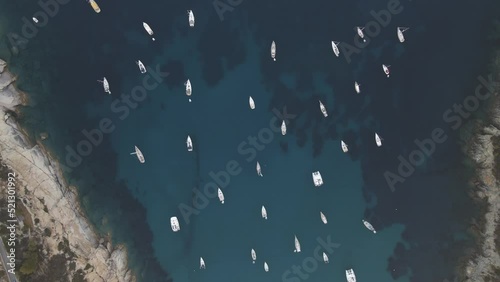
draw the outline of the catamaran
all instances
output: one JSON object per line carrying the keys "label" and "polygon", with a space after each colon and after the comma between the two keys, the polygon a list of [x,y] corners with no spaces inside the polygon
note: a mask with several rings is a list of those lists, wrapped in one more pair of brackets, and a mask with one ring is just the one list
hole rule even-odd
{"label": "catamaran", "polygon": [[135,152],[129,153],[132,155],[136,155],[138,159],[140,162],[141,163],[145,163],[145,159],[142,153],[138,147],[136,145],[135,148]]}
{"label": "catamaran", "polygon": [[286,135],[286,130],[287,130],[286,126],[285,121],[283,121],[281,127],[281,129],[282,135]]}
{"label": "catamaran", "polygon": [[323,223],[326,224],[327,224],[327,220],[325,215],[321,212],[320,211],[320,216]]}
{"label": "catamaran", "polygon": [[[150,27],[147,23],[143,22],[143,26],[144,28],[150,36],[153,36],[154,34],[153,30]],[[155,41],[155,39],[156,38],[152,37],[152,40]]]}
{"label": "catamaran", "polygon": [[189,135],[188,134],[186,142],[187,148],[187,149],[189,152],[193,151],[193,148],[192,141]]}
{"label": "catamaran", "polygon": [[356,277],[354,272],[353,269],[347,269],[346,272],[346,278],[348,282],[356,282]]}
{"label": "catamaran", "polygon": [[377,133],[375,133],[375,139],[377,147],[383,146],[382,145],[381,139]]}
{"label": "catamaran", "polygon": [[391,76],[390,75],[390,65],[385,65],[383,64],[382,66],[383,70],[387,77]]}
{"label": "catamaran", "polygon": [[269,271],[269,267],[267,263],[268,262],[264,262],[264,268],[265,272],[268,272]]}
{"label": "catamaran", "polygon": [[221,203],[224,204],[224,197],[223,193],[219,187],[218,190],[218,197]]}
{"label": "catamaran", "polygon": [[338,46],[340,43],[341,42],[331,41],[332,48],[334,53],[338,58],[340,53],[338,47]]}
{"label": "catamaran", "polygon": [[354,85],[356,93],[358,93],[359,95],[360,91],[360,84],[359,83],[355,81],[355,84]]}
{"label": "catamaran", "polygon": [[318,187],[324,184],[323,183],[322,177],[319,171],[316,171],[312,173],[313,182],[316,187]]}
{"label": "catamaran", "polygon": [[177,217],[176,218],[175,216],[170,218],[171,226],[171,227],[174,232],[176,232],[180,230],[180,227]]}
{"label": "catamaran", "polygon": [[265,207],[263,206],[262,206],[261,211],[262,219],[263,217],[266,221],[267,219],[267,212]]}
{"label": "catamaran", "polygon": [[400,42],[403,43],[405,40],[403,33],[404,32],[410,28],[404,27],[397,27],[397,35]]}
{"label": "catamaran", "polygon": [[323,254],[323,259],[325,263],[329,263],[329,260],[327,255],[324,251]]}
{"label": "catamaran", "polygon": [[275,41],[272,41],[271,48],[271,56],[274,61],[276,61],[276,46]]}
{"label": "catamaran", "polygon": [[190,27],[194,27],[195,23],[195,20],[194,15],[192,10],[188,10],[187,13],[188,11],[188,19],[189,25]]}
{"label": "catamaran", "polygon": [[322,113],[324,116],[324,117],[328,117],[328,114],[326,108],[321,101],[319,101],[320,109]]}
{"label": "catamaran", "polygon": [[137,64],[139,68],[141,73],[143,74],[146,73],[146,69],[142,62],[139,60],[135,62],[137,63],[135,64]]}
{"label": "catamaran", "polygon": [[363,39],[363,42],[366,42],[366,39],[364,37],[364,32],[363,34],[364,27],[356,27],[358,36],[362,39]]}
{"label": "catamaran", "polygon": [[101,10],[97,3],[93,0],[88,0],[87,2],[89,3],[96,13],[100,13],[101,11]]}
{"label": "catamaran", "polygon": [[250,95],[249,100],[249,105],[251,109],[255,109],[255,104],[253,99]]}
{"label": "catamaran", "polygon": [[299,241],[296,236],[295,234],[294,244],[295,242],[295,248],[294,252],[298,253],[301,252],[300,242]]}
{"label": "catamaran", "polygon": [[106,93],[111,94],[110,87],[108,82],[106,78],[104,76],[102,81],[100,80],[96,80],[99,82],[103,84],[103,88]]}
{"label": "catamaran", "polygon": [[256,253],[254,249],[251,249],[251,255],[253,263],[254,264],[255,264],[256,258]]}
{"label": "catamaran", "polygon": [[261,167],[259,162],[257,160],[256,168],[257,174],[262,177],[263,177],[263,175],[261,171]]}
{"label": "catamaran", "polygon": [[206,268],[205,263],[202,257],[200,257],[200,269],[205,269]]}
{"label": "catamaran", "polygon": [[36,17],[32,17],[32,20],[36,23],[38,23],[39,22],[37,18]]}
{"label": "catamaran", "polygon": [[341,147],[343,152],[346,153],[348,152],[348,147],[345,143],[345,142],[341,140]]}
{"label": "catamaran", "polygon": [[366,220],[362,220],[362,221],[366,228],[374,233],[376,233],[376,231],[372,225],[373,224],[371,224],[367,221]]}

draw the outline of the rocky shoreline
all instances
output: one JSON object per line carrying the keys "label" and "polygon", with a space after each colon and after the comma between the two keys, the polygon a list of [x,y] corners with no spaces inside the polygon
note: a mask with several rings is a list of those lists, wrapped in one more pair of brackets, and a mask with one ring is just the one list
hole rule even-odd
{"label": "rocky shoreline", "polygon": [[[99,237],[85,216],[80,207],[76,188],[67,185],[57,163],[52,160],[41,144],[32,145],[15,120],[17,106],[25,103],[25,95],[16,90],[14,83],[16,78],[7,71],[5,62],[0,59],[0,118],[0,158],[3,166],[1,170],[5,175],[0,175],[0,180],[5,184],[8,170],[16,174],[16,212],[19,223],[17,234],[18,245],[16,267],[16,277],[31,281],[71,281],[114,282],[137,281],[134,275],[128,267],[126,247],[120,245],[112,246],[108,239]],[[28,258],[34,261],[35,272],[24,264]],[[54,271],[60,272],[59,280],[53,280]],[[23,252],[28,242],[34,247],[27,251]],[[4,202],[7,195],[7,190],[0,197]]]}

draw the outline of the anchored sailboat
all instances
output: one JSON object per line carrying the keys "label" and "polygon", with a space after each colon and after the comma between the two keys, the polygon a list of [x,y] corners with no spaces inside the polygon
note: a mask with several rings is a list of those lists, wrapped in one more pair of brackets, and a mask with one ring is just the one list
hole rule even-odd
{"label": "anchored sailboat", "polygon": [[341,140],[341,148],[344,153],[347,153],[348,151],[348,147],[345,143],[345,142]]}
{"label": "anchored sailboat", "polygon": [[267,263],[268,262],[264,262],[264,268],[265,272],[268,272],[269,271],[269,267]]}
{"label": "anchored sailboat", "polygon": [[299,241],[295,235],[294,244],[295,242],[295,248],[294,252],[298,253],[301,252],[300,242]]}
{"label": "anchored sailboat", "polygon": [[340,53],[340,52],[338,48],[338,46],[340,43],[341,42],[331,41],[332,48],[334,53],[338,58]]}
{"label": "anchored sailboat", "polygon": [[322,113],[324,116],[324,117],[328,117],[328,114],[326,108],[320,100],[319,103],[320,109]]}
{"label": "anchored sailboat", "polygon": [[401,43],[405,42],[405,38],[403,34],[403,32],[404,32],[410,28],[407,27],[397,27],[397,33],[398,39]]}
{"label": "anchored sailboat", "polygon": [[266,221],[267,219],[267,212],[265,207],[263,206],[262,206],[261,211],[262,219],[263,217]]}
{"label": "anchored sailboat", "polygon": [[[192,88],[190,80],[189,79],[185,82],[184,86],[185,84],[185,92],[187,96],[191,96],[192,92]],[[189,102],[191,102],[191,99],[189,99]]]}
{"label": "anchored sailboat", "polygon": [[218,197],[221,203],[224,204],[224,197],[223,193],[219,187],[218,190]]}
{"label": "anchored sailboat", "polygon": [[286,135],[286,130],[287,130],[286,126],[285,121],[283,121],[281,127],[281,129],[282,135]]}
{"label": "anchored sailboat", "polygon": [[274,61],[276,61],[276,46],[275,41],[272,41],[271,48],[271,56]]}
{"label": "anchored sailboat", "polygon": [[200,269],[206,269],[205,263],[202,257],[200,257]]}
{"label": "anchored sailboat", "polygon": [[320,216],[323,223],[326,224],[327,224],[327,220],[325,215],[321,212],[320,211]]}
{"label": "anchored sailboat", "polygon": [[138,147],[136,145],[135,147],[135,151],[129,154],[134,155],[136,155],[138,159],[140,162],[141,163],[145,163],[145,159],[142,153]]}
{"label": "anchored sailboat", "polygon": [[356,93],[358,93],[359,95],[360,91],[360,84],[359,83],[355,81],[355,85],[354,85]]}
{"label": "anchored sailboat", "polygon": [[[151,28],[147,23],[143,22],[143,26],[144,28],[150,36],[153,36],[154,34],[153,30]],[[156,38],[152,37],[152,40],[155,41],[155,39]]]}
{"label": "anchored sailboat", "polygon": [[249,105],[252,110],[255,109],[255,104],[253,99],[250,95],[249,100]]}
{"label": "anchored sailboat", "polygon": [[372,225],[372,224],[365,220],[362,220],[362,221],[366,228],[374,233],[376,233],[376,231]]}
{"label": "anchored sailboat", "polygon": [[253,263],[254,264],[255,264],[256,258],[256,253],[254,249],[251,249],[251,255]]}
{"label": "anchored sailboat", "polygon": [[262,177],[263,177],[263,175],[261,171],[261,167],[259,162],[257,160],[256,168],[257,174]]}
{"label": "anchored sailboat", "polygon": [[189,152],[193,151],[193,148],[192,141],[189,135],[188,134],[186,142],[187,148],[187,149]]}
{"label": "anchored sailboat", "polygon": [[385,65],[383,64],[382,66],[383,70],[387,77],[391,76],[390,75],[390,65]]}
{"label": "anchored sailboat", "polygon": [[194,14],[192,10],[188,10],[187,13],[188,11],[188,19],[189,25],[190,27],[194,27],[195,23],[195,21]]}
{"label": "anchored sailboat", "polygon": [[170,221],[171,223],[171,227],[174,232],[176,232],[180,230],[180,227],[177,217],[173,216],[175,217],[171,217]]}
{"label": "anchored sailboat", "polygon": [[107,77],[103,77],[103,78],[102,82],[101,80],[96,80],[99,82],[103,84],[103,88],[106,93],[111,94],[110,87],[108,82],[106,78]]}
{"label": "anchored sailboat", "polygon": [[363,39],[363,42],[366,42],[366,39],[363,37],[365,37],[363,32],[364,28],[365,27],[356,27],[358,36],[362,39]]}
{"label": "anchored sailboat", "polygon": [[142,62],[139,60],[135,62],[137,63],[135,64],[137,64],[139,68],[141,73],[143,74],[146,73],[146,69]]}
{"label": "anchored sailboat", "polygon": [[329,261],[328,257],[324,251],[323,254],[323,259],[325,263],[329,263]]}
{"label": "anchored sailboat", "polygon": [[377,133],[375,133],[375,139],[377,147],[383,146],[382,145],[381,139]]}

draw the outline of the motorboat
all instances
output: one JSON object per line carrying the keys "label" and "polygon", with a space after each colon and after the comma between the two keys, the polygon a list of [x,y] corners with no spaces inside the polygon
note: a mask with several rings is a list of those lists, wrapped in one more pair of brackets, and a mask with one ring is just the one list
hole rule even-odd
{"label": "motorboat", "polygon": [[341,42],[331,41],[332,48],[334,53],[338,58],[340,53],[340,52],[338,48],[338,46],[340,43]]}
{"label": "motorboat", "polygon": [[249,105],[252,110],[255,109],[255,104],[253,99],[250,95],[249,98]]}
{"label": "motorboat", "polygon": [[37,18],[36,17],[32,17],[32,19],[34,23],[38,23],[39,22]]}
{"label": "motorboat", "polygon": [[206,269],[205,263],[202,257],[200,257],[200,269]]}
{"label": "motorboat", "polygon": [[187,149],[189,152],[193,151],[193,148],[192,141],[189,135],[188,134],[186,142],[187,148]]}
{"label": "motorboat", "polygon": [[354,272],[353,269],[347,269],[345,273],[346,273],[346,278],[348,282],[356,282],[356,277]]}
{"label": "motorboat", "polygon": [[328,114],[326,108],[320,100],[319,103],[320,109],[322,113],[324,116],[324,117],[328,117]]}
{"label": "motorboat", "polygon": [[263,177],[263,175],[261,171],[261,167],[259,162],[257,160],[256,168],[257,174],[262,177]]}
{"label": "motorboat", "polygon": [[101,10],[97,3],[93,0],[89,0],[86,2],[88,2],[96,13],[100,13],[101,11]]}
{"label": "motorboat", "polygon": [[283,121],[281,127],[281,129],[282,135],[286,135],[286,130],[287,130],[285,121]]}
{"label": "motorboat", "polygon": [[297,253],[301,252],[300,242],[299,241],[296,236],[296,234],[294,240],[295,246],[295,250],[293,251]]}
{"label": "motorboat", "polygon": [[265,272],[268,272],[269,271],[269,267],[267,263],[268,262],[264,262],[264,268]]}
{"label": "motorboat", "polygon": [[135,62],[137,63],[135,64],[137,64],[139,68],[141,73],[143,74],[147,72],[145,67],[143,63],[139,60]]}
{"label": "motorboat", "polygon": [[326,224],[327,224],[327,220],[325,215],[321,212],[320,211],[320,216],[323,223]]}
{"label": "motorboat", "polygon": [[324,251],[323,254],[323,259],[325,263],[329,263],[329,260],[327,255]]}
{"label": "motorboat", "polygon": [[138,147],[136,145],[135,148],[135,152],[129,153],[132,155],[136,155],[138,159],[140,162],[141,163],[145,163],[145,159],[142,153]]}
{"label": "motorboat", "polygon": [[363,223],[367,229],[371,231],[372,231],[375,235],[376,231],[372,225],[372,224],[365,220],[362,220]]}
{"label": "motorboat", "polygon": [[263,217],[266,221],[267,219],[267,212],[265,207],[263,206],[262,206],[261,211],[262,219]]}
{"label": "motorboat", "polygon": [[275,41],[272,41],[271,48],[271,56],[274,61],[276,61],[276,46]]}
{"label": "motorboat", "polygon": [[365,27],[356,27],[358,36],[362,39],[363,39],[363,42],[366,42],[366,39],[363,37],[365,37],[363,32],[364,28]]}
{"label": "motorboat", "polygon": [[359,95],[360,91],[360,84],[359,83],[355,81],[355,84],[354,85],[356,93],[358,93]]}
{"label": "motorboat", "polygon": [[322,177],[319,171],[316,171],[312,173],[313,182],[316,187],[318,187],[324,184],[323,183]]}
{"label": "motorboat", "polygon": [[[144,28],[150,36],[153,36],[154,34],[153,30],[151,28],[147,23],[143,22],[143,26]],[[155,41],[155,39],[156,38],[152,37],[152,40]]]}
{"label": "motorboat", "polygon": [[377,147],[383,146],[382,145],[381,139],[377,133],[375,133],[375,139]]}
{"label": "motorboat", "polygon": [[382,66],[383,70],[387,77],[391,76],[390,75],[390,65],[385,65],[383,64]]}
{"label": "motorboat", "polygon": [[254,264],[255,264],[256,258],[256,253],[254,249],[251,249],[251,255],[253,263]]}
{"label": "motorboat", "polygon": [[109,94],[111,94],[110,87],[108,82],[106,78],[107,77],[103,77],[103,80],[98,80],[98,82],[102,83],[104,91],[105,92]]}
{"label": "motorboat", "polygon": [[398,39],[401,43],[405,42],[405,38],[403,34],[403,32],[404,32],[410,28],[407,27],[397,27],[397,33]]}
{"label": "motorboat", "polygon": [[218,190],[218,197],[221,203],[224,204],[224,196],[222,191],[219,187]]}
{"label": "motorboat", "polygon": [[174,232],[176,232],[180,230],[180,227],[177,217],[176,218],[175,216],[170,218],[171,227]]}
{"label": "motorboat", "polygon": [[343,152],[346,153],[348,152],[348,147],[345,143],[345,142],[341,140],[341,147]]}
{"label": "motorboat", "polygon": [[189,25],[190,27],[194,27],[195,23],[195,19],[194,14],[192,10],[188,10],[187,13],[188,11],[188,19]]}

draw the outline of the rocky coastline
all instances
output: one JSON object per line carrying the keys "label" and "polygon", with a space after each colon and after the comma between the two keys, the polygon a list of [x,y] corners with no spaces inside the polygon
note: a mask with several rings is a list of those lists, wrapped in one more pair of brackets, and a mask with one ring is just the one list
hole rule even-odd
{"label": "rocky coastline", "polygon": [[[99,237],[85,216],[80,207],[76,188],[67,185],[57,164],[49,155],[41,144],[32,144],[16,121],[17,107],[26,103],[26,96],[15,88],[14,83],[16,79],[7,69],[7,64],[0,59],[0,179],[2,187],[6,187],[8,172],[15,173],[16,193],[16,214],[19,221],[16,233],[18,242],[16,252],[16,275],[20,281],[64,281],[121,282],[136,281],[136,277],[128,267],[126,248],[121,245],[113,246],[109,239]],[[0,209],[6,209],[7,191],[0,195],[1,204]],[[5,240],[6,228],[4,224],[7,218],[1,218],[0,234]],[[1,210],[0,213],[6,214],[6,210]]]}

